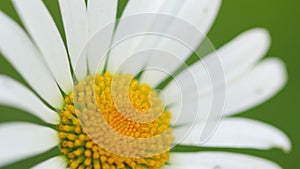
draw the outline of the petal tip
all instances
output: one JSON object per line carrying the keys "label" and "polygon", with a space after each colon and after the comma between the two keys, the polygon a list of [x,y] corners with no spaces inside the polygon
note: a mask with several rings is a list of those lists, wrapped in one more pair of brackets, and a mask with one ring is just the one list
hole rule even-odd
{"label": "petal tip", "polygon": [[269,31],[267,29],[263,28],[255,28],[249,31],[255,35],[252,36],[256,36],[255,37],[258,41],[260,40],[263,44],[267,44],[265,45],[269,47],[267,48],[270,48],[272,41],[271,35]]}
{"label": "petal tip", "polygon": [[268,58],[267,60],[268,64],[272,65],[274,70],[276,70],[273,72],[277,72],[278,76],[279,79],[280,77],[282,84],[282,86],[285,86],[286,82],[287,84],[288,78],[288,74],[287,69],[285,64],[282,60],[278,58],[272,57],[273,58]]}
{"label": "petal tip", "polygon": [[283,133],[284,137],[283,135],[284,140],[281,146],[280,147],[280,148],[284,153],[289,154],[291,152],[292,148],[292,144],[289,138],[289,137],[284,134]]}

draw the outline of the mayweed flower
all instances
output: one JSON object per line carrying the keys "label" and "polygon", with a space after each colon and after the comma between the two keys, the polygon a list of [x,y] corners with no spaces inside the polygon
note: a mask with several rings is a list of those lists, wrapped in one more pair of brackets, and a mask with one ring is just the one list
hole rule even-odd
{"label": "mayweed flower", "polygon": [[[32,91],[20,83],[4,75],[0,75],[0,104],[21,109],[56,127],[43,126],[26,122],[9,122],[0,124],[0,167],[43,153],[57,146],[61,154],[32,167],[38,169],[52,168],[89,169],[117,169],[200,168],[217,168],[228,169],[239,168],[276,169],[280,167],[272,162],[252,156],[222,152],[198,152],[182,153],[170,151],[175,144],[212,147],[268,149],[275,147],[290,151],[290,141],[283,133],[274,127],[254,120],[243,118],[229,117],[264,102],[278,92],[286,82],[285,66],[279,59],[269,58],[261,61],[269,47],[270,41],[268,33],[261,29],[254,29],[242,34],[231,42],[180,72],[168,83],[166,79],[176,71],[200,44],[209,30],[217,14],[221,0],[155,0],[151,1],[141,0],[130,0],[127,5],[119,21],[115,22],[118,2],[114,0],[76,0],[59,0],[59,4],[66,38],[66,46],[51,15],[41,0],[11,0],[24,25],[25,30],[5,14],[0,11],[0,51],[22,76],[33,90]],[[177,39],[187,42],[188,48],[179,43]],[[140,36],[129,37],[141,32]],[[177,40],[170,39],[172,34]]]}

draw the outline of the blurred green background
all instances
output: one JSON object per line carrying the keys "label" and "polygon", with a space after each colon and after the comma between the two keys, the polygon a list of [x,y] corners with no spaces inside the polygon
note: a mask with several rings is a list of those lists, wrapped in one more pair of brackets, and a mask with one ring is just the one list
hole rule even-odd
{"label": "blurred green background", "polygon": [[[265,151],[252,150],[216,149],[201,149],[193,147],[177,147],[176,151],[186,151],[191,150],[195,151],[204,150],[223,150],[251,154],[253,154],[276,162],[287,169],[299,168],[300,161],[300,124],[298,120],[300,120],[299,109],[299,91],[300,83],[299,74],[300,56],[299,52],[300,46],[300,23],[299,19],[300,15],[300,1],[293,0],[223,0],[222,6],[215,23],[208,36],[214,45],[218,48],[242,32],[251,28],[260,27],[265,28],[270,32],[272,39],[272,46],[267,55],[268,56],[275,56],[281,58],[287,65],[289,76],[289,82],[282,92],[264,104],[241,114],[240,116],[256,119],[273,125],[283,130],[290,138],[294,147],[291,152],[286,154],[280,150],[276,149]],[[26,114],[19,110],[1,106],[0,109],[0,122],[15,121],[29,121],[37,123],[43,123],[34,117]],[[22,169],[27,168],[34,163],[38,162],[57,153],[57,149],[53,149],[48,153],[37,157],[33,157],[30,162],[23,161],[18,164],[5,167],[13,169]],[[58,10],[57,0],[44,0],[58,25],[60,30],[62,30],[62,25],[59,11]],[[15,70],[0,56],[0,73],[8,75],[24,82]],[[21,24],[11,3],[10,0],[0,0],[0,9],[16,20]],[[120,14],[127,1],[125,0],[120,0],[119,13]]]}

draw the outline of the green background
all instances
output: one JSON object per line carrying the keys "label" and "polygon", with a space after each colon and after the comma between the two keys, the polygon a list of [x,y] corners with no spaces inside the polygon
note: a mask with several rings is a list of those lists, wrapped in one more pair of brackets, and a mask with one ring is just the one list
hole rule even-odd
{"label": "green background", "polygon": [[[272,46],[267,55],[268,56],[275,56],[280,58],[286,63],[289,76],[289,82],[283,91],[267,102],[255,108],[243,113],[238,116],[253,118],[273,125],[283,130],[290,138],[294,147],[291,152],[286,154],[280,150],[274,149],[266,151],[252,150],[246,149],[242,150],[228,149],[206,149],[191,147],[176,147],[176,151],[223,150],[251,154],[253,154],[276,162],[287,169],[298,168],[300,163],[300,132],[299,134],[300,124],[298,120],[300,118],[298,105],[300,99],[298,100],[300,81],[298,73],[300,57],[299,53],[300,45],[300,24],[299,20],[300,14],[300,1],[296,0],[223,0],[222,6],[215,23],[208,36],[214,45],[218,48],[242,32],[252,28],[259,27],[265,28],[270,32],[272,39]],[[0,106],[0,122],[15,121],[29,121],[41,124],[44,123],[30,115],[27,115],[22,111],[7,107]],[[33,164],[58,153],[57,149],[53,149],[47,154],[31,158],[31,162],[21,161],[20,163],[6,167],[13,169],[22,169],[27,168]],[[45,0],[46,4],[62,32],[62,25],[60,15],[58,9],[57,0]],[[24,82],[17,72],[0,56],[0,73],[8,75]],[[16,20],[21,24],[11,3],[10,0],[0,0],[0,9]],[[122,0],[119,7],[119,15],[127,2]]]}

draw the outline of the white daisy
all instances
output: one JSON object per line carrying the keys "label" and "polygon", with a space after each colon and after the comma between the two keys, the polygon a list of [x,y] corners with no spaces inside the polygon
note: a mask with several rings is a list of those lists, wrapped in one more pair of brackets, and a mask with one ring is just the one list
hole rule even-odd
{"label": "white daisy", "polygon": [[[270,41],[268,33],[261,29],[254,29],[242,34],[231,42],[181,73],[156,96],[155,87],[168,75],[152,71],[146,71],[129,85],[129,93],[110,90],[114,78],[124,80],[117,84],[118,89],[124,87],[122,83],[140,72],[144,66],[163,68],[168,72],[174,72],[182,61],[186,60],[202,41],[205,36],[191,33],[175,24],[170,18],[177,18],[188,23],[206,35],[213,22],[220,5],[220,0],[155,0],[151,1],[141,0],[133,0],[129,1],[116,28],[108,26],[116,20],[117,0],[89,0],[86,5],[85,0],[59,0],[59,4],[64,26],[67,43],[66,47],[50,14],[41,0],[13,0],[14,5],[25,27],[26,31],[4,13],[0,11],[0,52],[11,63],[27,82],[34,92],[12,79],[3,75],[0,76],[0,104],[21,109],[36,116],[47,123],[56,125],[56,129],[26,122],[12,122],[0,124],[0,167],[46,152],[56,146],[60,149],[61,155],[47,160],[33,167],[37,169],[54,168],[186,168],[207,168],[238,169],[243,168],[276,169],[281,167],[271,162],[260,158],[239,154],[220,152],[177,153],[168,151],[173,142],[185,145],[212,147],[266,149],[277,147],[289,152],[291,147],[290,142],[286,135],[274,127],[257,121],[243,118],[229,117],[253,107],[265,101],[277,93],[285,84],[287,79],[284,64],[279,59],[271,58],[261,61],[269,47]],[[158,135],[164,142],[153,148],[149,144],[147,150],[155,150],[166,145],[167,149],[159,154],[137,158],[127,144],[121,144],[108,134],[96,131],[104,125],[98,124],[89,115],[97,117],[97,105],[107,123],[118,132],[131,138],[147,138]],[[155,121],[145,123],[131,121],[118,112],[114,102],[122,101],[127,95],[135,109],[142,111],[153,108],[153,114],[165,110]],[[161,36],[143,36],[130,38],[116,46],[111,46],[131,31],[149,31],[150,24],[160,32],[180,37],[181,33],[191,35],[190,43],[191,51],[181,47],[174,42]],[[224,116],[215,132],[206,140],[214,128],[205,122],[210,122],[211,114],[210,108],[214,96],[220,96],[222,103],[223,89],[226,89]],[[142,59],[130,60],[129,56],[149,48],[162,50],[160,59],[148,60]],[[224,72],[224,77],[208,77],[206,68],[213,72],[219,69],[213,63],[218,60]],[[106,69],[103,73],[104,53],[111,49]],[[127,16],[137,16],[148,13],[138,22],[134,22],[130,19],[126,20]],[[170,52],[179,56],[178,62],[167,58]],[[163,95],[169,110],[166,110],[159,98]],[[217,86],[211,90],[210,78]],[[101,137],[104,145],[112,147],[100,147]],[[164,131],[169,131],[164,137],[160,136]],[[153,19],[151,13],[161,17]],[[96,32],[104,29],[105,34]],[[86,125],[81,127],[80,119]],[[177,125],[170,130],[169,125]],[[177,92],[179,83],[181,93]],[[203,106],[198,110],[195,105]],[[94,38],[98,34],[102,39]],[[218,121],[212,120],[214,126]],[[226,86],[221,84],[226,81]],[[95,95],[95,100],[90,98]],[[149,101],[147,96],[151,96]]]}

